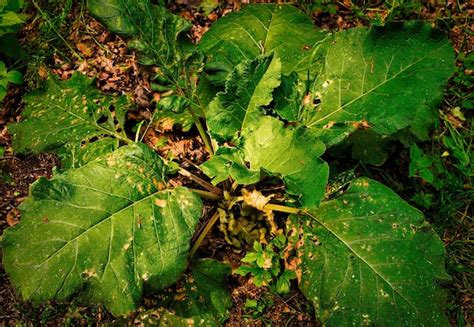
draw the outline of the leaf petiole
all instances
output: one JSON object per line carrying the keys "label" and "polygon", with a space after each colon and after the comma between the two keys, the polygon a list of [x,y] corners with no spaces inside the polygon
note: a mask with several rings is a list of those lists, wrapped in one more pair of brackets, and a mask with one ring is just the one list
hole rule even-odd
{"label": "leaf petiole", "polygon": [[203,141],[205,146],[211,157],[215,154],[214,153],[210,139],[209,139],[204,127],[201,122],[199,118],[191,107],[189,105],[188,109],[191,115],[198,130],[200,136]]}
{"label": "leaf petiole", "polygon": [[300,209],[292,207],[284,206],[285,205],[272,204],[270,203],[265,205],[265,210],[270,210],[275,211],[292,214],[306,214],[306,210],[304,209]]}
{"label": "leaf petiole", "polygon": [[178,172],[181,175],[186,177],[190,179],[209,191],[214,194],[221,195],[222,195],[222,190],[206,181],[195,175],[183,168],[180,168]]}
{"label": "leaf petiole", "polygon": [[216,211],[206,225],[200,234],[198,238],[194,243],[191,249],[189,254],[189,258],[192,258],[195,253],[210,230],[214,225],[219,217],[219,213],[220,212]]}
{"label": "leaf petiole", "polygon": [[214,193],[202,190],[189,188],[187,189],[190,190],[190,191],[200,196],[200,197],[212,200],[221,200],[222,198],[223,197]]}

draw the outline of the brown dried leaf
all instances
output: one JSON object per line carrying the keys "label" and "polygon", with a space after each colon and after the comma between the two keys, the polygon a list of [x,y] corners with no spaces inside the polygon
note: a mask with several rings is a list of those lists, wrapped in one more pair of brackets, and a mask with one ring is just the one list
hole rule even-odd
{"label": "brown dried leaf", "polygon": [[20,213],[20,211],[16,208],[14,208],[8,212],[6,216],[6,221],[9,226],[13,226],[19,223]]}

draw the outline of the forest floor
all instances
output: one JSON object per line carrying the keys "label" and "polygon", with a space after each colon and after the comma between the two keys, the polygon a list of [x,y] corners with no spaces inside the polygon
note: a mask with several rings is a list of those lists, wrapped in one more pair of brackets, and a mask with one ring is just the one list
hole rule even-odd
{"label": "forest floor", "polygon": [[[138,120],[149,119],[154,101],[160,95],[151,91],[149,72],[138,65],[135,54],[127,49],[126,44],[121,38],[110,33],[88,14],[82,1],[37,1],[31,2],[24,11],[30,16],[18,35],[28,60],[15,63],[17,69],[25,72],[25,84],[10,88],[0,113],[0,146],[6,150],[0,161],[0,231],[16,224],[21,218],[17,207],[27,197],[29,185],[41,176],[50,177],[59,160],[52,154],[18,156],[11,152],[11,141],[6,127],[8,123],[18,121],[22,106],[22,95],[40,86],[50,73],[67,80],[76,70],[96,79],[97,86],[106,93],[132,94],[138,109],[129,113]],[[316,25],[324,29],[339,30],[380,21],[418,19],[426,20],[447,33],[456,50],[458,69],[445,91],[445,98],[439,112],[439,123],[429,142],[420,145],[426,154],[436,163],[448,151],[455,151],[442,142],[441,135],[451,135],[460,144],[457,150],[470,156],[473,138],[472,121],[472,108],[473,55],[469,56],[474,47],[474,6],[450,1],[440,6],[434,1],[427,1],[425,6],[417,6],[408,1],[401,1],[398,7],[385,6],[382,1],[314,1],[312,5],[299,5],[312,16]],[[383,167],[359,165],[358,169],[366,175],[385,183],[413,205],[423,211],[445,244],[447,253],[446,267],[453,280],[448,286],[448,315],[453,326],[472,325],[474,309],[472,295],[474,259],[472,208],[473,189],[471,165],[461,166],[455,159],[443,161],[436,171],[436,186],[408,176],[409,150],[400,148]],[[316,326],[310,307],[296,290],[284,297],[272,295],[264,288],[257,288],[244,277],[235,277],[232,281],[234,304],[228,326],[258,325],[295,326]],[[102,306],[84,307],[75,302],[45,304],[37,307],[22,301],[11,287],[7,276],[0,265],[0,325],[34,325],[38,324],[61,325],[65,324],[126,323],[115,319]],[[202,162],[206,156],[202,142],[194,128],[187,132],[176,130],[164,119],[145,135],[145,142],[165,156],[170,151],[174,157],[189,163],[189,167]],[[196,42],[217,18],[239,8],[241,4],[237,2],[225,2],[218,5],[207,14],[203,14],[204,7],[190,4],[172,4],[168,7],[193,22],[191,36]],[[207,239],[202,247],[214,257],[225,258],[230,262],[238,263],[242,254],[235,253],[223,242],[217,231]],[[248,299],[255,299],[255,305],[249,305]],[[177,185],[184,183],[178,178],[174,181]],[[133,316],[127,323],[133,324]]]}

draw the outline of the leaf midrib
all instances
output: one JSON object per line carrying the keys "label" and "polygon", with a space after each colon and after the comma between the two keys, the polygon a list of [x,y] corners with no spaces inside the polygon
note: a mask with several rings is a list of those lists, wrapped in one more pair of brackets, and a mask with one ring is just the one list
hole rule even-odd
{"label": "leaf midrib", "polygon": [[127,143],[129,143],[132,141],[127,138],[124,138],[124,137],[113,130],[109,130],[90,120],[88,120],[66,109],[59,105],[50,103],[52,104],[52,105],[60,110],[65,112],[74,117],[79,119],[84,122],[84,123],[92,126],[108,134],[111,134],[118,139]]}

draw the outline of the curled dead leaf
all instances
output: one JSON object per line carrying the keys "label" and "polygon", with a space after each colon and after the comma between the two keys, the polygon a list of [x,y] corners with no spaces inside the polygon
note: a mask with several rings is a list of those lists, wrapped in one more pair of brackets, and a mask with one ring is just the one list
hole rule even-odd
{"label": "curled dead leaf", "polygon": [[264,196],[261,192],[254,190],[251,192],[247,191],[246,189],[242,189],[243,201],[247,204],[261,211],[265,211],[265,206],[270,200],[273,196],[273,195],[268,196],[268,197]]}
{"label": "curled dead leaf", "polygon": [[84,43],[80,43],[76,44],[77,49],[84,55],[84,56],[89,57],[93,55],[93,49],[88,44]]}
{"label": "curled dead leaf", "polygon": [[8,212],[6,216],[6,221],[9,226],[13,226],[19,223],[20,213],[20,211],[16,208],[14,208]]}

